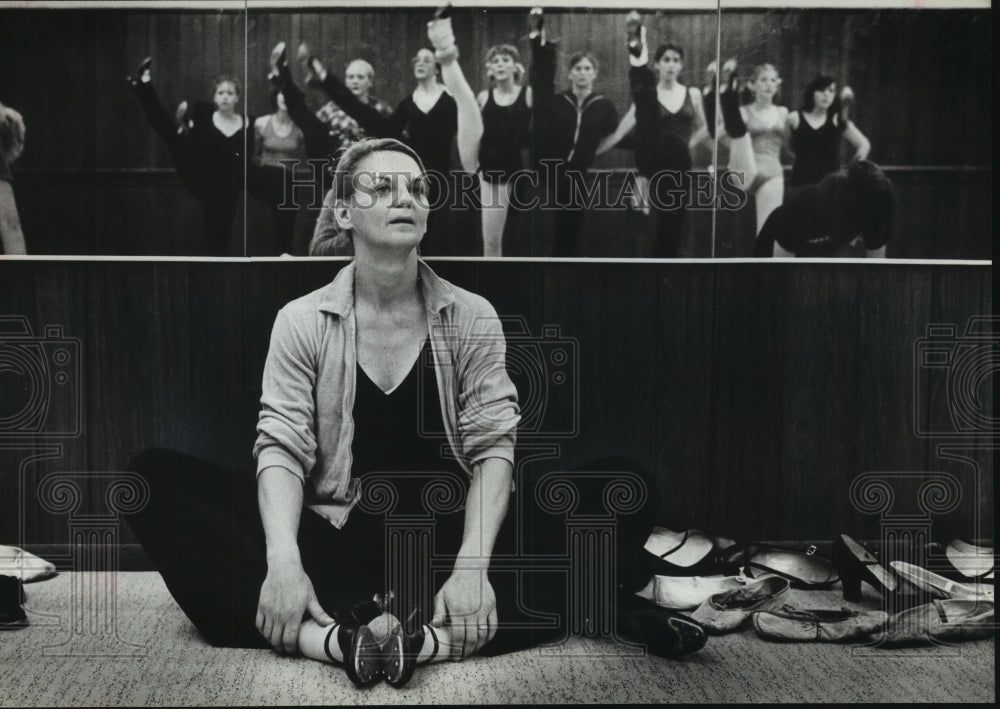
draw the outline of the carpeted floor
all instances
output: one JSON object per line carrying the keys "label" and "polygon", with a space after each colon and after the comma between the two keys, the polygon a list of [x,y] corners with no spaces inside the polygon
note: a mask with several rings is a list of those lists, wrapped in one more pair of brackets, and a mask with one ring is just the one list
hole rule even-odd
{"label": "carpeted floor", "polygon": [[[283,658],[269,651],[215,649],[202,642],[155,572],[129,572],[97,577],[65,572],[53,579],[26,586],[31,627],[0,632],[0,706],[31,706],[383,704],[664,703],[743,702],[995,702],[995,641],[968,642],[959,646],[886,649],[820,644],[780,644],[763,641],[748,627],[734,634],[711,638],[704,649],[680,663],[653,657],[621,657],[621,648],[608,641],[577,638],[560,648],[420,668],[407,688],[397,691],[383,684],[367,690],[355,690],[341,669],[299,658]],[[803,607],[839,608],[843,604],[838,590],[805,593],[794,591],[789,601]],[[866,600],[871,608],[878,602],[873,596]]]}

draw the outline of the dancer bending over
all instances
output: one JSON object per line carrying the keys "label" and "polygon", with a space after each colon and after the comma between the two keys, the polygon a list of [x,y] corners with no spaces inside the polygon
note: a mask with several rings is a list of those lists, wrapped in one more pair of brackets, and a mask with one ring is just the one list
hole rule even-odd
{"label": "dancer bending over", "polygon": [[885,257],[890,225],[896,202],[893,186],[882,170],[868,160],[856,160],[845,169],[827,175],[818,183],[794,191],[786,202],[772,212],[756,240],[753,256],[764,257],[789,257],[794,256],[837,257],[847,245],[863,243],[867,256],[875,258]]}

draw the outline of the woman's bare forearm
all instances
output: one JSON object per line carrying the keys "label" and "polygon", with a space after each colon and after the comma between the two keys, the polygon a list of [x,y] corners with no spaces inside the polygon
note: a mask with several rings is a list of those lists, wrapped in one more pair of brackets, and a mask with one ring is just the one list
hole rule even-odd
{"label": "woman's bare forearm", "polygon": [[275,560],[300,561],[297,537],[303,501],[303,485],[296,476],[289,471],[277,466],[265,468],[258,476],[258,501],[266,541],[267,559],[270,566]]}
{"label": "woman's bare forearm", "polygon": [[455,569],[488,568],[499,529],[507,513],[511,491],[512,467],[508,461],[500,458],[488,458],[477,464],[466,502],[464,535]]}

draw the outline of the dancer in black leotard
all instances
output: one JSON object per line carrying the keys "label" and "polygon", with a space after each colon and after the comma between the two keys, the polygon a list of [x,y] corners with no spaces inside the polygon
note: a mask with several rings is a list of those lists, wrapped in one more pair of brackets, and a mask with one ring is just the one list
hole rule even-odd
{"label": "dancer in black leotard", "polygon": [[502,239],[511,197],[511,177],[524,167],[520,152],[528,146],[532,101],[531,87],[521,85],[523,73],[518,50],[510,44],[493,45],[487,52],[486,63],[491,86],[476,97],[483,114],[483,133],[479,150],[479,169],[482,176],[481,185],[484,256],[502,256]]}
{"label": "dancer in black leotard", "polygon": [[655,72],[647,66],[649,57],[646,30],[636,12],[629,15],[629,59],[631,66],[629,78],[634,103],[613,134],[601,142],[599,152],[614,146],[634,127],[636,148],[635,154],[638,173],[649,180],[649,203],[657,214],[656,240],[653,256],[663,258],[677,257],[691,186],[690,170],[692,165],[691,149],[708,134],[700,89],[679,83],[678,76],[683,67],[683,50],[673,43],[661,44],[654,56]]}
{"label": "dancer in black leotard", "polygon": [[848,117],[847,110],[854,96],[849,87],[845,87],[838,98],[836,81],[833,77],[822,75],[812,80],[806,87],[801,108],[787,117],[791,134],[791,145],[795,158],[789,181],[792,189],[818,183],[825,175],[836,171],[840,165],[840,141],[843,137],[854,149],[853,159],[867,159],[871,146],[869,140]]}
{"label": "dancer in black leotard", "polygon": [[221,256],[230,254],[231,232],[237,206],[244,190],[245,158],[250,151],[248,142],[252,134],[246,129],[248,118],[235,111],[240,97],[240,85],[234,77],[222,76],[214,84],[214,105],[198,101],[190,111],[186,101],[179,105],[177,115],[179,126],[171,121],[155,92],[151,79],[151,60],[147,58],[140,65],[136,75],[128,78],[128,85],[138,96],[152,128],[166,143],[183,186],[200,203],[208,248],[210,255]]}

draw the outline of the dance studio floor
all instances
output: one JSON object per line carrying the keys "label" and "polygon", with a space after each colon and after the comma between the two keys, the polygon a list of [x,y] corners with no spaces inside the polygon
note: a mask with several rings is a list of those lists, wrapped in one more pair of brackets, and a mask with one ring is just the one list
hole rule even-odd
{"label": "dance studio floor", "polygon": [[[214,649],[200,640],[155,572],[124,572],[97,578],[67,571],[50,580],[26,586],[31,627],[0,632],[0,706],[108,706],[350,704],[692,703],[715,702],[995,702],[995,640],[971,642],[952,647],[922,647],[892,650],[821,644],[776,644],[759,639],[749,627],[731,635],[710,638],[706,647],[681,663],[653,657],[621,657],[619,646],[603,641],[576,639],[557,649],[521,652],[502,657],[441,664],[418,670],[410,684],[400,691],[383,684],[367,690],[355,690],[341,669],[313,661],[281,657],[269,651]],[[790,597],[793,604],[833,608],[843,605],[838,589]]]}

